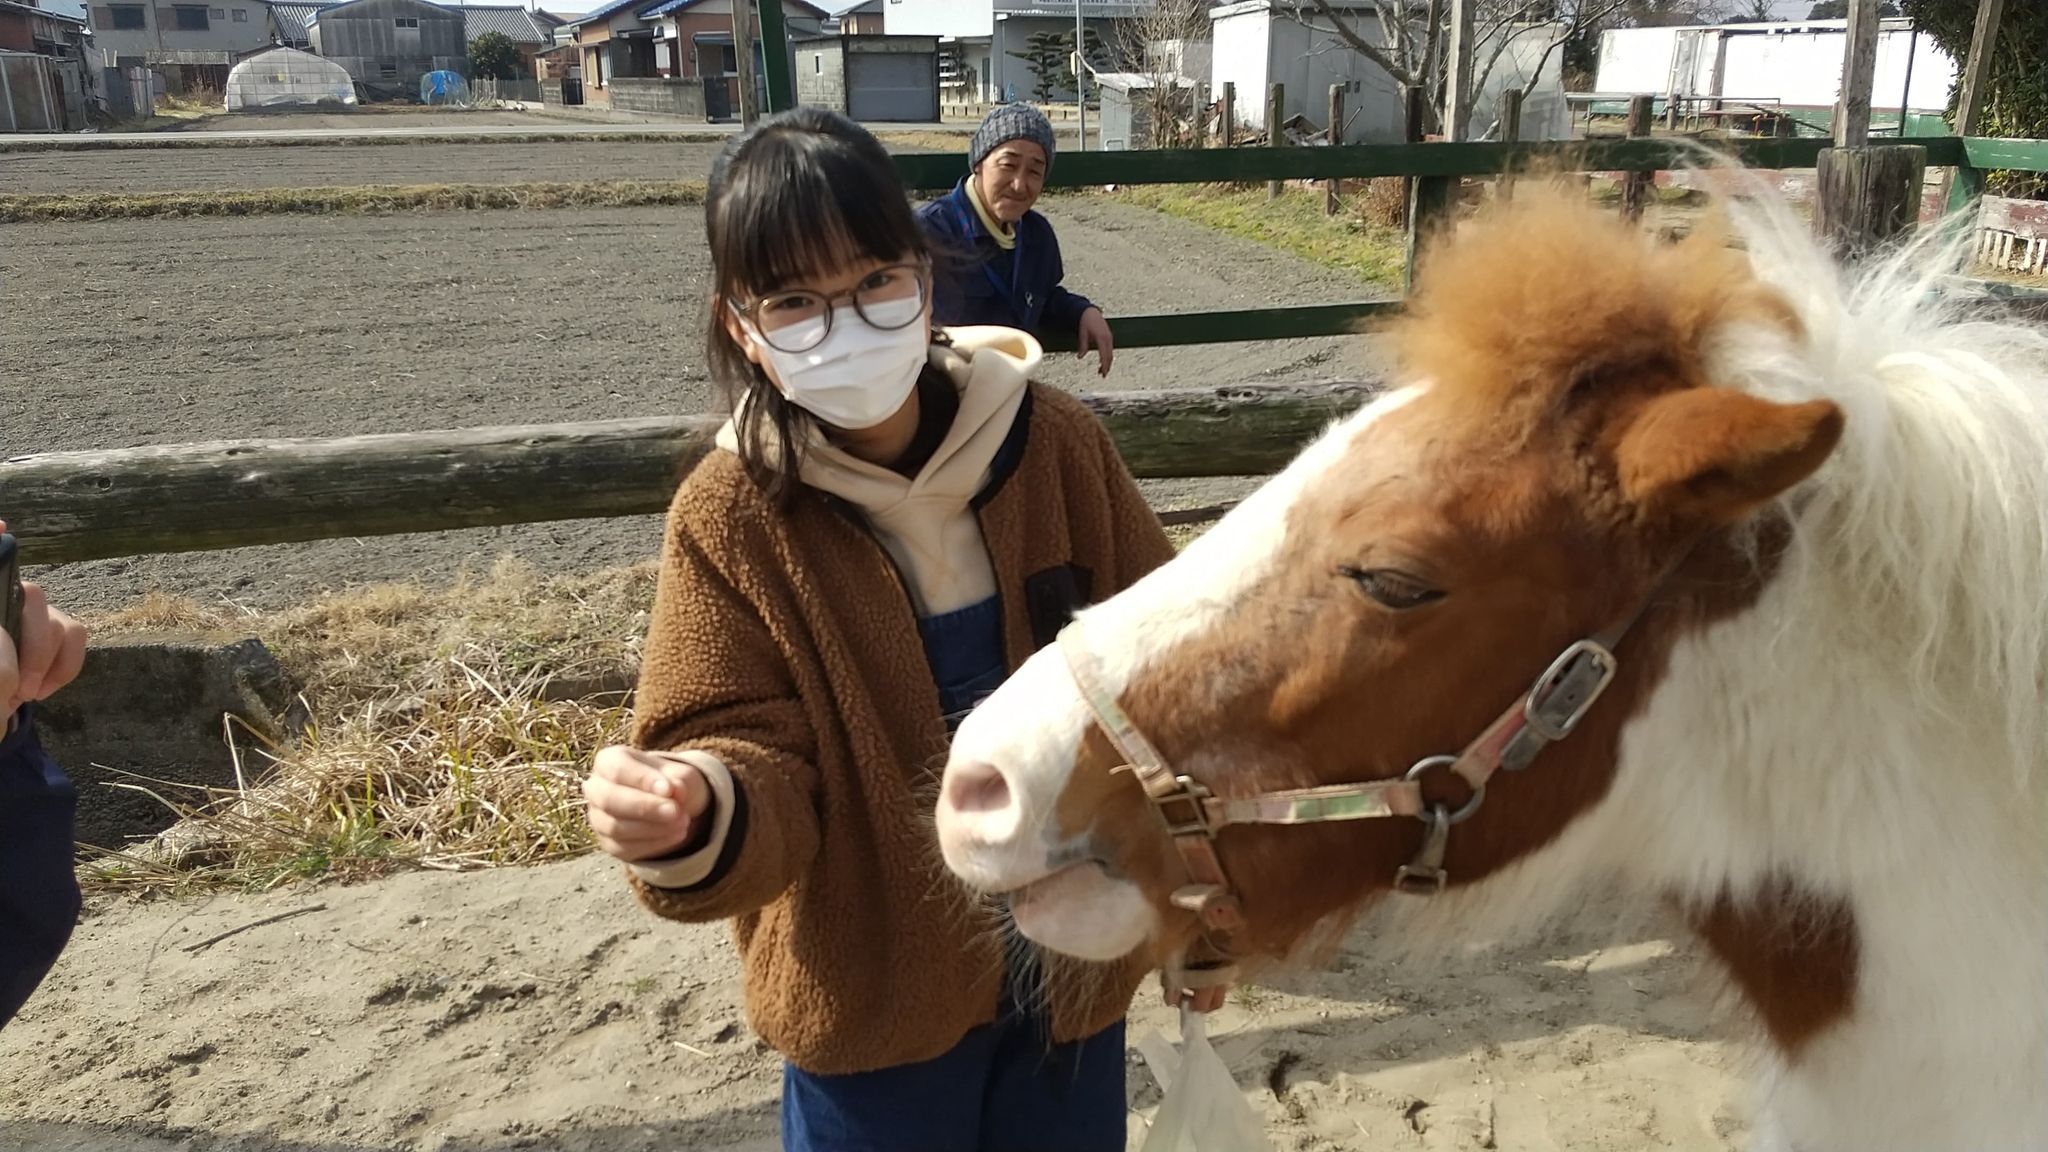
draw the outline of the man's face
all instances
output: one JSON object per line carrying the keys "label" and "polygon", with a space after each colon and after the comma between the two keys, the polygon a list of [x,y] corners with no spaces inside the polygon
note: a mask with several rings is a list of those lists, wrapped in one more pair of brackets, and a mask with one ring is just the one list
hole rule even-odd
{"label": "man's face", "polygon": [[986,156],[976,170],[980,193],[984,204],[997,219],[1005,224],[1013,225],[1033,207],[1043,188],[1047,164],[1046,152],[1035,142],[1016,140],[1007,142]]}

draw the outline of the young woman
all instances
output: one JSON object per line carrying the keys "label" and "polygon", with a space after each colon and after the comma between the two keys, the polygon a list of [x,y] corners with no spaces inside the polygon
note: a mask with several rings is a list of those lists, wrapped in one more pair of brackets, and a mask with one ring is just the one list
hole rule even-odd
{"label": "young woman", "polygon": [[799,108],[733,140],[712,169],[705,216],[716,274],[708,336],[712,372],[733,392],[734,417],[676,493],[669,515],[656,603],[645,648],[631,746],[604,749],[585,784],[591,826],[648,908],[677,920],[734,919],[750,1022],[786,1059],[782,1116],[786,1149],[1121,1151],[1125,1141],[1123,1016],[1143,973],[1130,965],[1031,967],[998,912],[974,908],[946,881],[929,820],[951,724],[1063,626],[1072,610],[1124,587],[1169,557],[1170,545],[1097,419],[1070,395],[1028,381],[1040,349],[1021,331],[973,327],[935,336],[930,323],[931,255],[886,153],[869,134],[838,114]]}

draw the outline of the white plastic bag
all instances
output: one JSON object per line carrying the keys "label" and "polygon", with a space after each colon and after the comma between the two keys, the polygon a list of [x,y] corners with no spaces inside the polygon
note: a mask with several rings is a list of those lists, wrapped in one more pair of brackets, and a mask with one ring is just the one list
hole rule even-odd
{"label": "white plastic bag", "polygon": [[1180,1015],[1182,1042],[1178,1051],[1154,1029],[1139,1039],[1137,1047],[1164,1094],[1141,1152],[1272,1152],[1258,1118],[1205,1034],[1205,1015],[1183,1005]]}

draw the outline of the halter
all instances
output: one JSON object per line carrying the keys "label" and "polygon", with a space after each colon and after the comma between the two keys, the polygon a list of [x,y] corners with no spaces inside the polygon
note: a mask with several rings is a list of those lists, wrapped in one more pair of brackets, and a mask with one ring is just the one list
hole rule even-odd
{"label": "halter", "polygon": [[[1175,772],[1107,690],[1078,618],[1059,633],[1059,644],[1076,685],[1103,732],[1137,778],[1182,858],[1190,882],[1175,890],[1171,903],[1198,916],[1206,955],[1179,955],[1163,972],[1169,995],[1177,997],[1181,990],[1236,982],[1234,935],[1243,927],[1242,908],[1223,868],[1214,841],[1221,828],[1237,824],[1294,825],[1400,816],[1419,818],[1427,830],[1415,858],[1397,869],[1392,887],[1408,895],[1429,896],[1442,892],[1449,878],[1443,863],[1450,828],[1472,817],[1483,803],[1487,781],[1498,771],[1526,770],[1545,747],[1572,734],[1619,670],[1614,649],[1645,612],[1686,557],[1681,555],[1628,615],[1610,627],[1567,646],[1533,685],[1457,755],[1436,755],[1419,760],[1401,777],[1357,783],[1271,791],[1247,797],[1218,797],[1192,778]],[[1424,801],[1423,778],[1444,770],[1466,782],[1471,797],[1456,810]]]}

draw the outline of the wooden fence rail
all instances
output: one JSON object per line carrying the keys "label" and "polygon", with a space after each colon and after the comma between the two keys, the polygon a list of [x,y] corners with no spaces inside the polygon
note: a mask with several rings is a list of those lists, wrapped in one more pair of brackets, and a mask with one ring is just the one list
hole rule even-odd
{"label": "wooden fence rail", "polygon": [[[26,563],[41,565],[125,556],[663,512],[684,472],[710,449],[720,417],[704,415],[552,425],[495,427],[322,439],[252,440],[37,455],[0,461],[0,487]],[[1332,421],[1357,409],[1380,389],[1373,381],[1330,382],[1090,395],[1082,398],[1104,419],[1125,461],[1140,479],[1254,475],[1276,471]]]}

